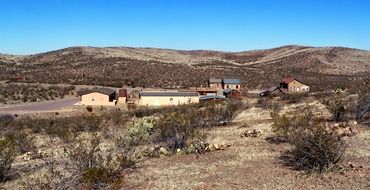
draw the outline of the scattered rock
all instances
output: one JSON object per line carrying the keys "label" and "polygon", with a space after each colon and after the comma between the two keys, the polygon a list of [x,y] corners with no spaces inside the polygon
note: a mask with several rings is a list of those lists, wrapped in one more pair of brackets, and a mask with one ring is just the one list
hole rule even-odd
{"label": "scattered rock", "polygon": [[215,147],[215,150],[220,150],[220,146],[217,144],[212,145]]}
{"label": "scattered rock", "polygon": [[160,147],[159,152],[161,155],[168,156],[169,154],[169,153],[164,147]]}
{"label": "scattered rock", "polygon": [[253,130],[248,130],[244,131],[241,135],[241,137],[258,137],[262,135],[262,132],[260,130],[256,129],[251,129]]}

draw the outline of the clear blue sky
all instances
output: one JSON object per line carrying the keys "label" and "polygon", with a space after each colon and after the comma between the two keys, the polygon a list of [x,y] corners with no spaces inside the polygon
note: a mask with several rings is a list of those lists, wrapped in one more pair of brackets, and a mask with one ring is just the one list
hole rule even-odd
{"label": "clear blue sky", "polygon": [[291,44],[318,46],[343,46],[370,50],[370,1],[366,0],[130,0],[20,0],[0,0],[0,53],[29,54],[48,51],[73,46],[124,46],[170,48],[179,49],[205,49],[231,51],[238,51],[269,48]]}

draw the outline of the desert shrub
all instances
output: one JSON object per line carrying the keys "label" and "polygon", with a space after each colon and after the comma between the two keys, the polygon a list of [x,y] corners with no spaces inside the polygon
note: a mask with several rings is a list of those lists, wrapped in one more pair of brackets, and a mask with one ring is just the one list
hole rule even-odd
{"label": "desert shrub", "polygon": [[286,101],[290,104],[294,104],[302,102],[308,95],[308,93],[290,93],[292,94],[287,93],[289,94],[285,94],[281,97],[282,99],[282,100]]}
{"label": "desert shrub", "polygon": [[88,112],[93,112],[93,107],[91,106],[87,106],[86,109]]}
{"label": "desert shrub", "polygon": [[8,128],[8,126],[14,122],[14,117],[11,115],[0,115],[0,129],[2,129],[3,130]]}
{"label": "desert shrub", "polygon": [[134,166],[134,161],[130,159],[130,157],[126,155],[124,156],[119,156],[114,159],[111,153],[104,153],[100,150],[99,146],[100,142],[100,138],[94,137],[89,144],[79,144],[70,148],[67,152],[69,158],[72,163],[73,171],[73,176],[77,176],[77,184],[81,184],[81,183],[89,189],[98,189],[110,187],[121,182],[120,176],[120,172],[124,169],[130,168]]}
{"label": "desert shrub", "polygon": [[347,108],[346,102],[343,93],[338,91],[335,95],[331,97],[331,100],[329,100],[328,106],[327,106],[332,115],[332,119],[337,122],[344,121],[346,120]]}
{"label": "desert shrub", "polygon": [[271,113],[272,118],[273,120],[272,131],[274,132],[275,136],[279,138],[282,141],[291,141],[293,137],[294,138],[296,134],[303,130],[304,130],[313,126],[318,122],[316,118],[314,116],[312,110],[308,107],[307,106],[300,110],[300,114],[293,114],[295,115],[289,117],[288,115],[284,114],[280,116],[276,111]]}
{"label": "desert shrub", "polygon": [[34,144],[34,139],[35,138],[31,137],[24,132],[14,131],[12,131],[5,134],[5,137],[14,145],[18,152],[22,154],[27,152],[31,152],[36,150],[36,148]]}
{"label": "desert shrub", "polygon": [[342,159],[346,146],[345,142],[334,132],[328,130],[321,126],[306,128],[306,130],[300,130],[291,141],[293,148],[289,153],[291,157],[290,163],[297,169],[305,170],[311,172],[316,171],[321,173],[330,170],[334,166],[339,163]]}
{"label": "desert shrub", "polygon": [[361,85],[360,85],[358,89],[357,88],[358,99],[355,106],[355,111],[356,119],[361,120],[370,112],[370,82],[366,81]]}
{"label": "desert shrub", "polygon": [[192,122],[192,114],[189,114],[177,112],[173,112],[162,115],[155,125],[156,129],[158,130],[159,134],[158,140],[166,142],[171,150],[175,150],[178,148],[184,148],[188,142],[197,136],[197,129],[196,131],[197,126]]}
{"label": "desert shrub", "polygon": [[16,148],[12,142],[7,138],[0,138],[0,182],[3,182],[9,179],[9,176],[8,176],[10,169],[11,171],[11,166],[16,156],[17,152],[16,153]]}
{"label": "desert shrub", "polygon": [[125,135],[120,137],[119,138],[117,143],[119,147],[135,146],[148,143],[151,142],[151,136],[153,132],[154,128],[154,120],[149,118],[134,118],[130,124],[127,129],[127,133],[123,134]]}

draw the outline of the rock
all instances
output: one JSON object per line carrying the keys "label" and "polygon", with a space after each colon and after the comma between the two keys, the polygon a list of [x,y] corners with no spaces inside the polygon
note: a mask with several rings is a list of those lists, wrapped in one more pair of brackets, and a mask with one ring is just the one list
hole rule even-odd
{"label": "rock", "polygon": [[168,156],[169,154],[169,153],[164,147],[160,147],[159,152],[161,155]]}
{"label": "rock", "polygon": [[177,149],[176,151],[176,155],[183,155],[184,153],[181,149]]}
{"label": "rock", "polygon": [[256,129],[251,129],[253,130],[248,130],[244,131],[241,135],[241,137],[258,137],[262,135],[262,132],[260,130]]}
{"label": "rock", "polygon": [[189,154],[197,152],[196,151],[195,147],[192,145],[188,146],[186,149],[186,153]]}
{"label": "rock", "polygon": [[208,146],[208,150],[211,151],[215,151],[216,149],[214,145],[213,144],[209,144]]}
{"label": "rock", "polygon": [[218,144],[214,144],[215,150],[220,150],[220,146]]}

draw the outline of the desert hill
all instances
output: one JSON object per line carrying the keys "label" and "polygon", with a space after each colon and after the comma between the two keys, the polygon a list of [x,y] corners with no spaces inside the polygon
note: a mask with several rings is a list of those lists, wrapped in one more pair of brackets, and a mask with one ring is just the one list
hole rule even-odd
{"label": "desert hill", "polygon": [[126,84],[137,86],[175,87],[197,86],[204,85],[209,77],[226,77],[242,79],[245,85],[250,88],[267,86],[276,84],[282,76],[291,76],[299,78],[305,82],[311,84],[313,88],[319,90],[329,88],[352,86],[352,82],[359,82],[368,77],[370,70],[370,52],[362,50],[339,47],[284,46],[272,49],[238,52],[229,52],[198,50],[189,51],[151,48],[111,47],[102,48],[94,47],[72,47],[33,55],[17,56],[0,54],[0,80],[11,80],[25,77],[27,82],[67,83],[78,84],[97,84],[115,86]]}

